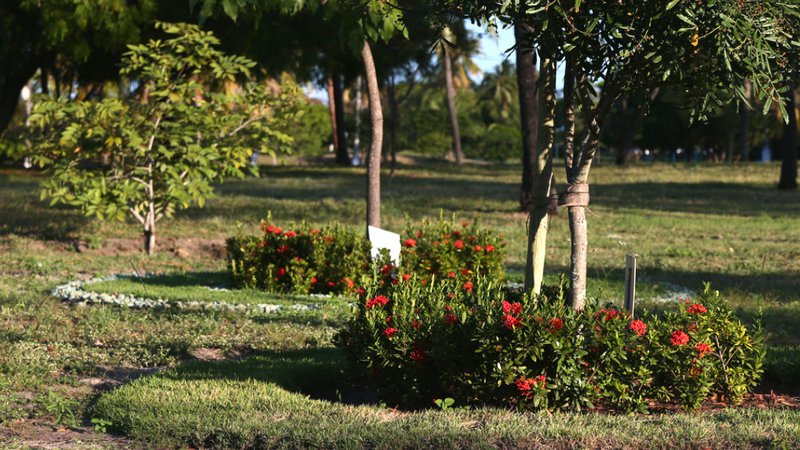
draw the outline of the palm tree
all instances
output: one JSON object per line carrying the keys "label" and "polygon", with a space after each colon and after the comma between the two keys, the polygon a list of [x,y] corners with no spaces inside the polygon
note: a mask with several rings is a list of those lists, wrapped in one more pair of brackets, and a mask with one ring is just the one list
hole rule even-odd
{"label": "palm tree", "polygon": [[448,110],[451,124],[453,139],[453,152],[456,164],[460,166],[463,162],[463,153],[457,114],[456,91],[471,86],[470,74],[477,74],[481,71],[471,57],[478,52],[479,42],[465,27],[463,22],[459,22],[444,28],[440,41],[437,49],[439,58],[443,63]]}

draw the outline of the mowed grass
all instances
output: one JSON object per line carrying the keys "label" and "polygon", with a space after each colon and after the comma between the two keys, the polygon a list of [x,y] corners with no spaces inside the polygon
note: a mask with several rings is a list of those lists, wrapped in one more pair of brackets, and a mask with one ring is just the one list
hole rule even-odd
{"label": "mowed grass", "polygon": [[[182,364],[200,349],[218,349],[226,356],[254,353],[253,365],[266,356],[317,348],[322,353],[305,355],[311,367],[341,367],[324,356],[340,321],[329,317],[281,317],[203,312],[145,311],[111,307],[68,307],[47,295],[52,286],[74,279],[123,273],[175,274],[210,273],[208,284],[222,277],[226,261],[202,255],[178,255],[165,248],[152,258],[133,252],[103,252],[110,239],[139,239],[139,229],[132,223],[100,223],[66,207],[51,208],[38,200],[39,176],[20,171],[0,171],[0,354],[0,421],[13,432],[15,420],[40,417],[56,421],[58,404],[73,409],[83,424],[103,411],[121,431],[143,439],[149,426],[158,431],[150,441],[162,446],[223,443],[265,446],[468,446],[659,446],[798,446],[797,414],[785,411],[732,410],[711,414],[684,414],[636,418],[599,415],[529,415],[500,411],[398,413],[374,406],[348,406],[328,402],[331,393],[288,384],[273,371],[261,378],[235,365],[227,376],[202,365],[195,368],[210,375],[190,378]],[[590,296],[621,303],[624,254],[639,254],[639,287],[643,298],[659,295],[672,284],[695,289],[707,280],[727,298],[744,320],[751,321],[762,308],[768,344],[767,381],[770,387],[797,392],[800,377],[800,196],[776,191],[777,165],[658,165],[593,168],[589,268]],[[307,221],[318,226],[339,221],[360,230],[364,226],[364,168],[302,167],[268,167],[258,179],[232,181],[217,188],[219,195],[203,208],[178,212],[178,217],[160,223],[160,242],[178,238],[221,239],[235,233],[240,223],[244,232],[258,232],[258,221],[271,211],[275,222]],[[504,234],[508,244],[507,268],[511,279],[521,280],[526,240],[526,216],[517,210],[519,174],[517,165],[469,166],[459,169],[443,165],[401,167],[394,178],[383,178],[383,226],[401,231],[407,222],[442,216],[470,220],[479,215],[482,224]],[[565,212],[553,220],[548,249],[548,281],[553,282],[568,268],[570,244]],[[99,388],[88,379],[114,380],[120,373],[148,367],[171,367],[175,370],[144,377],[100,399],[97,409],[91,407]],[[219,294],[195,282],[164,287],[163,296],[213,299]],[[100,249],[81,253],[73,250],[72,240],[83,240]],[[644,300],[639,307],[651,309],[671,307]],[[161,288],[132,282],[124,290]],[[267,303],[296,301],[267,295]],[[326,383],[326,370],[320,370],[320,384]]]}

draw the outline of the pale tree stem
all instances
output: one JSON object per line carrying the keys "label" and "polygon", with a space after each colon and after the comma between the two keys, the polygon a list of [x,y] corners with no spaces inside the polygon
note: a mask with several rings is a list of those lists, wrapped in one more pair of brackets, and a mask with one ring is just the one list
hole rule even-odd
{"label": "pale tree stem", "polygon": [[380,95],[375,65],[369,44],[366,40],[362,49],[362,54],[368,90],[368,96],[371,118],[371,140],[367,164],[367,224],[376,227],[381,227],[380,202],[380,171],[383,130],[383,119]]}
{"label": "pale tree stem", "polygon": [[532,194],[532,206],[529,218],[528,243],[525,276],[525,291],[540,294],[543,279],[546,250],[546,240],[549,227],[549,216],[548,212],[550,188],[553,182],[552,165],[552,148],[554,140],[555,116],[555,61],[549,58],[541,57],[540,82],[538,89],[539,113],[538,148],[533,179]]}
{"label": "pale tree stem", "polygon": [[461,166],[463,163],[463,153],[457,113],[456,96],[452,70],[452,58],[450,52],[445,45],[443,49],[447,102],[451,125],[453,144],[453,153],[456,165]]}

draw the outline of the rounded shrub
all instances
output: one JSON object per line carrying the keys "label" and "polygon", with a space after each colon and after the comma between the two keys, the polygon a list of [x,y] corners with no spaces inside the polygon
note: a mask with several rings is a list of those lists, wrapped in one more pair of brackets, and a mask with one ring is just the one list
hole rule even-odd
{"label": "rounded shrub", "polygon": [[632,319],[625,311],[591,305],[579,312],[565,305],[563,296],[524,297],[514,302],[501,285],[481,277],[474,281],[406,275],[387,281],[383,278],[362,291],[353,319],[336,337],[336,343],[347,351],[352,362],[364,371],[385,401],[410,408],[431,407],[436,400],[452,398],[456,405],[502,405],[523,409],[580,410],[599,405],[612,409],[646,412],[650,398],[676,402],[691,409],[714,392],[734,404],[759,379],[763,354],[759,327],[748,331],[717,296],[707,293],[700,297],[706,304],[683,306],[680,312],[659,318]]}

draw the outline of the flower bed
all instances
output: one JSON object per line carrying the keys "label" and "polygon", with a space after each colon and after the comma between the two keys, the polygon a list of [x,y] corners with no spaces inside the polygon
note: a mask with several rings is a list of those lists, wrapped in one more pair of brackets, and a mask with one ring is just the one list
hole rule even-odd
{"label": "flower bed", "polygon": [[684,303],[677,313],[633,320],[623,311],[591,305],[579,313],[564,305],[563,295],[508,301],[501,286],[483,279],[459,287],[450,283],[430,282],[414,276],[394,284],[373,285],[363,293],[356,315],[335,340],[346,351],[354,364],[365,371],[386,402],[411,407],[427,407],[436,399],[453,398],[456,405],[499,405],[530,409],[555,409],[580,410],[599,404],[614,409],[646,412],[649,399],[655,398],[693,408],[713,394],[731,403],[739,403],[747,390],[755,386],[761,374],[764,354],[759,325],[749,331],[733,314],[718,294],[705,287],[696,303]]}
{"label": "flower bed", "polygon": [[[369,241],[364,237],[340,226],[335,226],[319,229],[304,224],[283,228],[268,221],[262,221],[262,236],[238,236],[227,239],[228,267],[235,287],[257,288],[274,292],[341,294],[354,293],[372,277]],[[456,224],[448,221],[426,222],[417,227],[409,226],[402,239],[400,267],[380,264],[383,275],[390,275],[397,280],[415,273],[420,275],[420,281],[427,282],[435,278],[445,278],[459,284],[472,282],[478,275],[500,280],[504,278],[503,264],[505,246],[501,237],[479,227],[476,222]]]}

